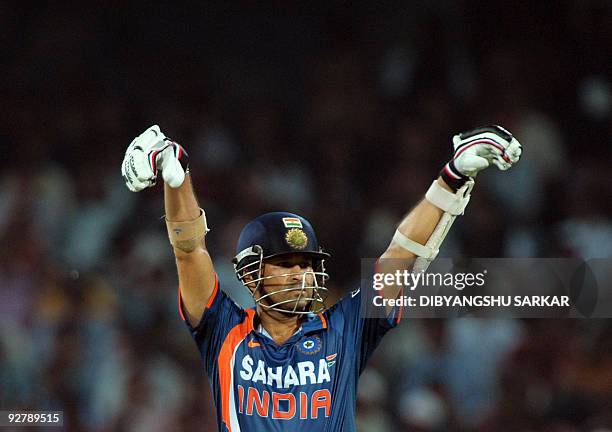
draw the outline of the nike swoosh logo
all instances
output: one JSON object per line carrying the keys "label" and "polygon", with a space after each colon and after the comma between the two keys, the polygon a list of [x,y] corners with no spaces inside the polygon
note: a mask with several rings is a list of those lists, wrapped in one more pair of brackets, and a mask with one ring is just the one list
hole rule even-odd
{"label": "nike swoosh logo", "polygon": [[252,340],[250,340],[247,344],[248,347],[251,348],[259,347],[261,346],[260,343],[256,342],[255,342]]}

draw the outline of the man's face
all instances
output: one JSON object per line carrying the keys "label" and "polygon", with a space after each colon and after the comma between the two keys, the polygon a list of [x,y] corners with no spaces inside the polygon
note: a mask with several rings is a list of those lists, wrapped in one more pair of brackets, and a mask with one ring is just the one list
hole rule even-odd
{"label": "man's face", "polygon": [[[313,298],[314,288],[306,288],[302,291],[302,285],[313,287],[314,283],[313,266],[312,259],[300,254],[289,255],[273,258],[264,262],[263,276],[267,278],[262,281],[263,286],[258,291],[257,298],[269,293],[269,296],[263,300],[263,304],[272,305],[279,302],[278,308],[289,311],[300,311],[307,310],[311,302],[309,299]],[[296,299],[300,299],[297,303],[296,308]]]}

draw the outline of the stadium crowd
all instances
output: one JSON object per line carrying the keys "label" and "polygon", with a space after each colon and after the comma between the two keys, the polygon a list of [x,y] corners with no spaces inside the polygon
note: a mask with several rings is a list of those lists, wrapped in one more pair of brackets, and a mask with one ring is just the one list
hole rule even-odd
{"label": "stadium crowd", "polygon": [[[194,345],[177,311],[175,266],[165,231],[161,188],[130,194],[120,175],[120,162],[131,139],[153,123],[188,149],[193,181],[213,231],[206,238],[223,286],[239,304],[251,306],[250,296],[235,278],[231,262],[238,233],[246,221],[268,210],[294,211],[310,219],[332,259],[327,263],[333,299],[357,287],[361,259],[375,257],[384,250],[401,216],[417,202],[451,153],[451,134],[481,124],[500,123],[515,134],[525,146],[521,163],[509,173],[486,172],[478,181],[471,203],[445,243],[441,256],[612,258],[612,55],[612,5],[604,0],[521,2],[465,0],[432,2],[297,3],[289,2],[184,5],[159,2],[145,7],[132,1],[101,7],[50,4],[36,8],[17,2],[3,3],[0,21],[4,36],[0,150],[0,409],[63,410],[68,431],[214,431],[216,426],[209,387]],[[361,432],[412,431],[520,431],[567,432],[612,430],[612,325],[609,320],[511,320],[493,319],[419,320],[407,318],[387,336],[361,379],[358,412]]]}

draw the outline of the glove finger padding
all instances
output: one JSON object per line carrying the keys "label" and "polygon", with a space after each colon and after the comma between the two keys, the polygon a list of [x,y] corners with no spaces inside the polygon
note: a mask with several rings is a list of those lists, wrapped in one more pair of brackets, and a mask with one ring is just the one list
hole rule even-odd
{"label": "glove finger padding", "polygon": [[122,175],[129,190],[133,192],[137,192],[156,184],[157,169],[155,165],[155,153],[162,149],[165,144],[165,135],[160,131],[159,126],[153,125],[146,130],[132,141],[128,147],[125,154],[122,165]]}
{"label": "glove finger padding", "polygon": [[455,165],[459,171],[466,175],[470,177],[475,177],[478,172],[486,168],[490,165],[490,160],[484,157],[477,154],[464,154],[462,157],[455,161]]}
{"label": "glove finger padding", "polygon": [[133,148],[126,153],[122,166],[122,174],[125,181],[126,185],[131,191],[136,192],[151,186],[155,184],[156,177],[147,159],[147,155],[143,151],[138,148]]}
{"label": "glove finger padding", "polygon": [[513,138],[509,146],[506,151],[506,152],[512,163],[514,163],[518,162],[522,154],[522,147],[520,143],[514,138]]}
{"label": "glove finger padding", "polygon": [[513,137],[509,145],[504,152],[496,151],[495,156],[492,160],[492,163],[501,170],[505,171],[509,169],[517,162],[518,162],[522,153],[522,148],[519,142]]}
{"label": "glove finger padding", "polygon": [[161,131],[158,125],[153,125],[146,130],[131,143],[141,148],[143,151],[155,148],[157,146],[167,138]]}
{"label": "glove finger padding", "polygon": [[155,185],[158,171],[161,170],[163,179],[171,188],[177,188],[184,182],[186,173],[188,169],[188,156],[182,147],[165,136],[157,125],[153,125],[133,140],[128,147],[122,165],[122,175],[129,190],[136,192]]}
{"label": "glove finger padding", "polygon": [[174,153],[172,148],[168,146],[168,148],[164,150],[160,156],[162,157],[161,162],[161,168],[162,176],[164,180],[170,187],[174,188],[178,188],[183,182],[185,177],[185,173],[181,166],[179,161],[170,153]]}
{"label": "glove finger padding", "polygon": [[160,165],[163,179],[171,188],[177,188],[181,186],[184,181],[186,173],[188,169],[188,155],[180,145],[174,142],[168,141],[169,144],[167,148],[162,151],[158,157],[160,160]]}
{"label": "glove finger padding", "polygon": [[505,129],[500,126],[495,125],[482,127],[458,134],[453,137],[454,154],[452,159],[442,170],[440,174],[447,184],[456,192],[470,177],[474,177],[482,170],[493,165],[504,171],[508,169],[519,160],[522,152],[521,144]]}
{"label": "glove finger padding", "polygon": [[505,171],[512,167],[512,164],[507,162],[504,160],[500,158],[496,158],[492,160],[492,164],[496,166],[499,170],[504,171]]}
{"label": "glove finger padding", "polygon": [[127,186],[130,191],[134,192],[138,192],[147,188],[155,185],[155,180],[145,181],[136,180],[131,183],[126,183]]}
{"label": "glove finger padding", "polygon": [[520,143],[505,129],[500,126],[486,126],[456,135],[453,138],[455,153],[453,159],[457,161],[464,153],[471,154],[476,154],[485,158],[491,162],[498,159],[500,167],[505,165],[514,163],[520,158],[521,148]]}

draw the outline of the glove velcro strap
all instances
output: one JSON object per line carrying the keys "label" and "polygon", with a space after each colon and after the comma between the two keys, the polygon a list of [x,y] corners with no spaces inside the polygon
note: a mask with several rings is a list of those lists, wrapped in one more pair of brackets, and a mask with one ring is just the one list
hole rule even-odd
{"label": "glove velcro strap", "polygon": [[440,172],[439,174],[448,185],[455,191],[459,190],[469,179],[469,177],[459,172],[455,165],[453,160],[452,160],[446,164]]}
{"label": "glove velcro strap", "polygon": [[470,195],[471,187],[454,194],[450,192],[435,181],[434,181],[427,192],[425,196],[426,199],[435,206],[452,215],[462,215],[470,199]]}
{"label": "glove velcro strap", "polygon": [[204,237],[210,230],[207,225],[205,213],[202,209],[200,209],[201,213],[196,219],[189,221],[174,222],[170,221],[165,218],[170,243],[175,247],[186,252],[192,252]]}
{"label": "glove velcro strap", "polygon": [[423,245],[412,240],[406,236],[397,229],[393,237],[393,241],[401,247],[406,250],[418,256],[426,259],[431,260],[435,259],[439,251],[438,249],[434,249],[425,245]]}

